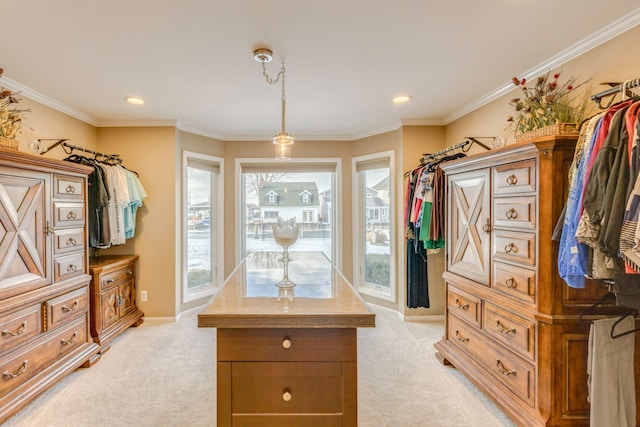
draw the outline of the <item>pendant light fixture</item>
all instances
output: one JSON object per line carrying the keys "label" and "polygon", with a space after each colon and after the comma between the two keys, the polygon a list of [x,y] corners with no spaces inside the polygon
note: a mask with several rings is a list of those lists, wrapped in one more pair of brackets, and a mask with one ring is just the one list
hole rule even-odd
{"label": "pendant light fixture", "polygon": [[273,143],[276,149],[275,160],[290,160],[291,156],[291,149],[294,142],[294,137],[286,132],[285,124],[286,106],[285,79],[285,64],[282,63],[281,68],[275,78],[271,78],[266,71],[266,63],[270,62],[273,58],[273,53],[270,49],[264,48],[254,50],[254,59],[262,64],[263,75],[269,84],[276,84],[281,81],[281,104],[282,108],[281,117],[281,132],[273,137]]}

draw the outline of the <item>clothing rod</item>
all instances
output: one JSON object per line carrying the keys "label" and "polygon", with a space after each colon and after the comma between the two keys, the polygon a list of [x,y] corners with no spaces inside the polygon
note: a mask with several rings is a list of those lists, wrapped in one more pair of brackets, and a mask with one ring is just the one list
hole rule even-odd
{"label": "clothing rod", "polygon": [[83,147],[72,145],[65,142],[64,141],[61,145],[72,150],[77,150],[96,155],[96,156],[100,156],[117,160],[121,160],[118,154],[104,154],[93,150],[87,149]]}
{"label": "clothing rod", "polygon": [[621,92],[622,89],[629,89],[635,87],[640,86],[640,78],[632,80],[617,85],[611,88],[596,94],[592,95],[590,99],[594,101],[599,101],[601,98]]}
{"label": "clothing rod", "polygon": [[468,140],[454,146],[444,149],[432,154],[429,154],[423,153],[423,160],[433,158],[464,147],[471,143],[472,142]]}

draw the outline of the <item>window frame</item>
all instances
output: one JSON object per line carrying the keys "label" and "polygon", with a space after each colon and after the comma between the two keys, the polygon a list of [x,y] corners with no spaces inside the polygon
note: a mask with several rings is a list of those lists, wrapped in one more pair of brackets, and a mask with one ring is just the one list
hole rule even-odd
{"label": "window frame", "polygon": [[[213,295],[223,284],[224,274],[224,158],[184,150],[182,154],[182,179],[181,224],[182,228],[181,249],[181,261],[179,269],[181,278],[181,303],[184,304]],[[214,182],[211,195],[212,199],[211,215],[215,216],[211,226],[212,237],[215,241],[211,248],[214,252],[212,262],[212,283],[194,290],[188,290],[188,217],[187,213],[188,209],[188,171],[190,158],[199,163],[209,164],[218,169]]]}
{"label": "window frame", "polygon": [[246,203],[242,177],[243,173],[243,166],[250,168],[258,168],[263,166],[270,169],[292,169],[288,172],[312,172],[314,165],[319,168],[326,168],[326,172],[334,172],[334,179],[332,183],[332,204],[331,215],[333,239],[332,244],[332,261],[337,268],[342,270],[342,259],[341,246],[337,243],[341,241],[343,224],[339,221],[342,201],[341,189],[342,175],[342,158],[293,158],[284,162],[269,158],[235,158],[235,191],[238,196],[236,205],[235,217],[239,219],[235,226],[236,243],[236,264],[240,263],[244,257],[245,249],[244,231],[247,225],[245,215],[243,214]]}
{"label": "window frame", "polygon": [[[397,304],[397,269],[396,265],[397,255],[396,231],[397,231],[394,207],[396,203],[395,156],[392,150],[352,157],[352,182],[353,188],[352,192],[353,200],[352,212],[353,252],[353,285],[360,293]],[[358,165],[375,164],[380,164],[388,159],[389,173],[389,204],[388,211],[389,215],[390,273],[389,293],[380,290],[378,285],[366,283],[364,279],[364,271],[366,244],[366,233],[365,226],[361,226],[369,214],[366,204],[366,200],[372,198],[365,185],[362,172],[358,171]],[[381,212],[377,212],[379,217]]]}

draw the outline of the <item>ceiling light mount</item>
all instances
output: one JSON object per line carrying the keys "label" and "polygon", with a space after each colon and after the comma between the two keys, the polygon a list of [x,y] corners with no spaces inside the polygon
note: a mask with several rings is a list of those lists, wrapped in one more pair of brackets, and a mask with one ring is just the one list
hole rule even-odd
{"label": "ceiling light mount", "polygon": [[262,63],[266,63],[272,61],[273,57],[273,51],[267,48],[259,48],[253,51],[255,60]]}

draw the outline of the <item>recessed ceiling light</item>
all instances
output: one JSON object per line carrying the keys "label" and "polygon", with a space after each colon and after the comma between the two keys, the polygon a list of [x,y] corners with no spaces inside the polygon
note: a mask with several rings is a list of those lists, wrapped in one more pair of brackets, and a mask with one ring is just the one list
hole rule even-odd
{"label": "recessed ceiling light", "polygon": [[129,97],[125,97],[125,99],[128,103],[138,105],[144,104],[144,100],[141,98],[133,96],[127,96]]}
{"label": "recessed ceiling light", "polygon": [[412,97],[409,95],[401,95],[393,98],[393,102],[396,103],[404,103],[409,101]]}

